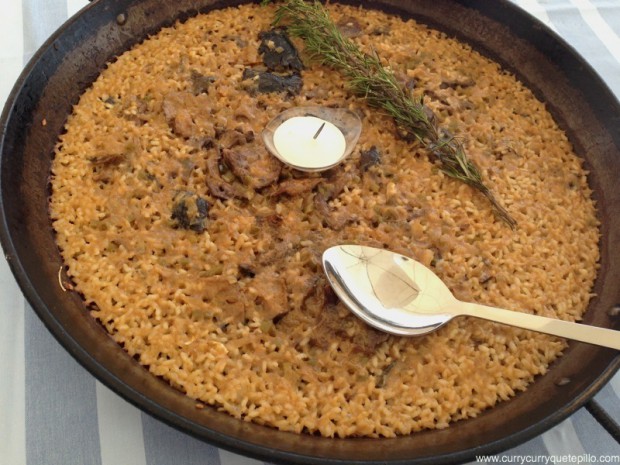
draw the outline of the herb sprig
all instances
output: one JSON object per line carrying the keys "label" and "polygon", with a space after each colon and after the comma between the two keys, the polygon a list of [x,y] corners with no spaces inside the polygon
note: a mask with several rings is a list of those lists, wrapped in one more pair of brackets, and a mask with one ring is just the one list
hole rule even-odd
{"label": "herb sprig", "polygon": [[484,183],[479,169],[468,157],[461,142],[446,130],[439,126],[437,118],[430,108],[424,104],[422,96],[418,100],[400,84],[393,73],[383,65],[382,61],[376,52],[369,54],[364,52],[351,40],[342,35],[324,7],[316,0],[309,2],[302,0],[285,0],[277,8],[273,25],[286,24],[287,30],[291,36],[302,39],[311,58],[342,73],[347,80],[352,92],[366,99],[369,105],[383,110],[392,117],[400,134],[406,138],[419,141],[439,163],[441,170],[447,175],[463,182],[478,190],[490,201],[497,215],[512,228],[516,227],[516,222]]}

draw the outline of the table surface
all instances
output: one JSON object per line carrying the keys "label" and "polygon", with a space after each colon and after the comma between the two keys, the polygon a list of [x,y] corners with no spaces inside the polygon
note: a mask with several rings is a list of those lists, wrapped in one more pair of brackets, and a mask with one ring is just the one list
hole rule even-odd
{"label": "table surface", "polygon": [[[212,446],[177,431],[133,407],[99,382],[68,355],[45,329],[23,297],[2,255],[0,259],[0,402],[0,465],[160,465],[177,464],[240,465],[260,462]],[[620,99],[620,0],[512,0],[554,30],[578,51],[597,71],[616,95]],[[87,0],[0,0],[0,105],[4,103],[21,70],[44,40],[69,17],[87,4]],[[620,445],[582,408],[566,420],[547,432],[493,459],[478,460],[482,462],[541,463],[551,460],[573,463],[620,463]],[[594,398],[616,422],[620,422],[620,374],[618,374]]]}

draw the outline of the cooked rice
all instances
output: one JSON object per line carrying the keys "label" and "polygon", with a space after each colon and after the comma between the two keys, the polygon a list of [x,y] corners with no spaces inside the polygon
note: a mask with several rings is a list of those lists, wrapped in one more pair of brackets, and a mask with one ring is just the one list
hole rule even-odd
{"label": "cooked rice", "polygon": [[[288,431],[316,433],[329,437],[406,435],[419,430],[447,427],[451,422],[472,417],[527,388],[567,346],[561,339],[478,320],[460,317],[431,335],[420,338],[383,337],[362,324],[328,294],[319,256],[329,246],[346,242],[387,247],[430,265],[460,299],[568,320],[579,320],[587,306],[598,262],[598,223],[585,171],[567,139],[542,104],[515,77],[464,44],[420,24],[377,12],[330,4],[333,18],[356,17],[365,33],[354,39],[367,50],[375,49],[402,80],[415,82],[415,92],[427,91],[427,103],[452,132],[459,135],[490,186],[519,223],[514,231],[495,217],[487,200],[467,186],[446,177],[417,145],[398,138],[390,119],[349,94],[339,74],[320,66],[308,66],[302,73],[304,84],[301,95],[254,94],[240,83],[244,67],[259,62],[257,31],[269,29],[274,7],[247,5],[204,14],[165,29],[111,62],[75,107],[60,138],[52,168],[51,218],[70,277],[97,319],[120,345],[153,373],[196,400],[240,418]],[[203,98],[211,119],[198,123],[206,137],[227,128],[258,136],[268,121],[283,110],[298,105],[334,105],[352,109],[363,116],[363,134],[353,155],[311,191],[294,196],[250,188],[251,199],[217,199],[207,187],[208,160],[216,150],[206,142],[179,136],[172,131],[161,108],[165,97],[172,92],[192,90],[192,71],[216,78]],[[194,192],[210,204],[204,232],[181,228],[172,219],[173,200],[179,192]],[[360,169],[360,153],[374,146],[381,152],[381,163],[366,170]],[[316,198],[340,182],[343,188],[319,210]],[[285,169],[281,176],[290,179],[301,175]]]}

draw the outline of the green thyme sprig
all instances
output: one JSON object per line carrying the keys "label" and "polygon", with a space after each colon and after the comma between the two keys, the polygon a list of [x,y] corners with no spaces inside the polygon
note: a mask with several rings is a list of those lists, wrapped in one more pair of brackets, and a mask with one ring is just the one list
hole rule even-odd
{"label": "green thyme sprig", "polygon": [[462,145],[454,136],[439,126],[437,119],[431,109],[424,104],[423,97],[416,99],[398,81],[390,70],[384,66],[376,52],[369,54],[364,52],[351,40],[344,37],[331,19],[326,9],[316,0],[309,2],[302,0],[285,0],[277,8],[273,25],[285,24],[290,35],[302,39],[311,59],[339,71],[347,80],[352,92],[366,99],[369,105],[383,110],[392,117],[400,134],[409,139],[419,141],[439,163],[441,170],[449,176],[465,183],[481,192],[491,203],[498,216],[513,229],[517,223],[495,197],[491,190],[483,183],[481,173],[475,164],[468,158]]}

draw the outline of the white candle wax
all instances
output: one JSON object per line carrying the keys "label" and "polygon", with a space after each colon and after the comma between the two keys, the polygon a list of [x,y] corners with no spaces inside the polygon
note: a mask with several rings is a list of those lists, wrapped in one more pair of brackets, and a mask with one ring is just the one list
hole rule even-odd
{"label": "white candle wax", "polygon": [[[332,123],[313,116],[299,116],[290,118],[277,127],[273,136],[273,143],[281,158],[294,166],[311,169],[331,166],[339,161],[345,152],[346,146],[345,138],[341,130]],[[318,135],[316,134],[324,123],[323,127]]]}

